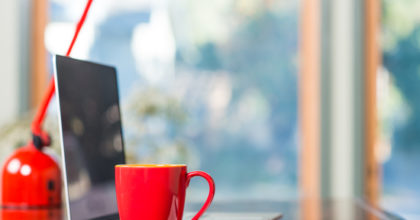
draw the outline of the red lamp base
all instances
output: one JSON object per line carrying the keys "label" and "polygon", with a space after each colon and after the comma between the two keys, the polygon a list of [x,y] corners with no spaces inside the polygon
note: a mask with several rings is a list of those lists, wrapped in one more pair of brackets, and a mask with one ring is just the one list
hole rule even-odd
{"label": "red lamp base", "polygon": [[7,159],[3,166],[1,176],[1,193],[0,205],[4,208],[42,208],[59,207],[61,204],[61,173],[58,165],[55,160],[40,150],[36,149],[34,145],[31,143],[19,149]]}

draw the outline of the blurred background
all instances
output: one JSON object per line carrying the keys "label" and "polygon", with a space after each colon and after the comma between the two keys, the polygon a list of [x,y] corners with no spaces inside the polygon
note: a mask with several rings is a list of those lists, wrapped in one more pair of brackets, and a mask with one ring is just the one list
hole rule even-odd
{"label": "blurred background", "polygon": [[[420,217],[420,176],[416,170],[420,161],[420,88],[420,8],[420,2],[413,0],[334,1],[330,0],[177,0],[123,0],[119,1],[103,0],[94,2],[71,57],[112,65],[117,67],[126,152],[129,163],[187,163],[190,170],[202,169],[213,175],[218,187],[215,201],[248,200],[283,200],[320,196],[330,198],[357,197],[364,198],[404,217],[415,219]],[[18,0],[0,2],[0,25],[2,32],[0,39],[0,98],[0,162],[30,138],[29,125],[42,98],[52,71],[52,54],[65,54],[86,0]],[[57,105],[52,101],[44,127],[52,134],[53,144],[50,150],[59,155]],[[189,201],[202,201],[208,186],[204,181],[194,179],[188,195]]]}

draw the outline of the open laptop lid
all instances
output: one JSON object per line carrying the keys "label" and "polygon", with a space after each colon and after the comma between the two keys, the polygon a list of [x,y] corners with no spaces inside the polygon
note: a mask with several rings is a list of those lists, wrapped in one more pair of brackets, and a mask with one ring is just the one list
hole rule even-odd
{"label": "open laptop lid", "polygon": [[108,66],[57,55],[54,60],[55,73],[55,83],[58,102],[58,110],[63,162],[67,212],[68,218],[74,220],[95,218],[118,213],[115,193],[114,170],[114,165],[125,163],[118,92],[116,72],[115,68]]}

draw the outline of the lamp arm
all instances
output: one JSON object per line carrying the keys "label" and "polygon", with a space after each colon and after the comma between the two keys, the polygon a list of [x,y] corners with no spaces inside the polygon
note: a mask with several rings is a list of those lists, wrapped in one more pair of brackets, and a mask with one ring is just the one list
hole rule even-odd
{"label": "lamp arm", "polygon": [[[36,148],[42,149],[42,147],[50,145],[50,139],[48,134],[42,130],[42,124],[45,118],[46,112],[48,108],[50,102],[55,92],[54,75],[49,83],[48,89],[43,98],[33,121],[31,125],[31,129],[33,137],[33,142]],[[67,51],[66,56],[69,56],[78,37],[80,31],[84,24],[91,5],[94,0],[88,0],[83,13],[78,23],[77,24],[76,29],[71,42]]]}

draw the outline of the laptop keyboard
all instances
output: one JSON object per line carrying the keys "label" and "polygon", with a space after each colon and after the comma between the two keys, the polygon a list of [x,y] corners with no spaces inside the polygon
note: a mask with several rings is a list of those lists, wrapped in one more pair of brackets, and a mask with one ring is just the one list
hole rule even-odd
{"label": "laptop keyboard", "polygon": [[96,218],[90,220],[119,220],[119,215],[117,214],[111,214],[113,215],[109,215]]}

